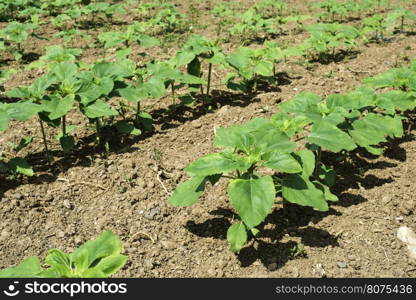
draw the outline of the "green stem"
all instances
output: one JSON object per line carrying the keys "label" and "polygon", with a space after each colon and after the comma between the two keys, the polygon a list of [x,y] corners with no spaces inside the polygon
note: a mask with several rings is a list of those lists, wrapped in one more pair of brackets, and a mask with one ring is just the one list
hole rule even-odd
{"label": "green stem", "polygon": [[173,105],[176,105],[176,99],[175,94],[174,81],[172,81],[171,84],[172,100]]}
{"label": "green stem", "polygon": [[207,83],[207,87],[206,96],[209,97],[210,89],[211,79],[212,67],[212,63],[209,63],[208,76]]}
{"label": "green stem", "polygon": [[41,130],[43,141],[45,152],[48,163],[50,162],[50,158],[49,151],[47,143],[46,135],[43,123],[39,116],[39,121],[41,129]]}
{"label": "green stem", "polygon": [[137,102],[136,111],[136,122],[139,122],[139,116],[141,108],[141,106],[140,102]]}
{"label": "green stem", "polygon": [[66,136],[66,116],[63,116],[62,119],[62,136]]}
{"label": "green stem", "polygon": [[95,121],[96,128],[98,141],[100,144],[101,140],[101,123],[99,118],[96,118]]}
{"label": "green stem", "polygon": [[315,169],[314,174],[314,176],[317,180],[319,176],[319,171],[321,163],[322,150],[321,147],[318,147],[317,154],[317,160]]}

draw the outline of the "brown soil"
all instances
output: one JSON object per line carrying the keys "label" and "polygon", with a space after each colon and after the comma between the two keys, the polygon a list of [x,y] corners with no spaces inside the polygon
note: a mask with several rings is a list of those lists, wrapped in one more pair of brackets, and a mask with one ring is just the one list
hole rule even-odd
{"label": "brown soil", "polygon": [[[244,122],[258,116],[269,116],[277,111],[277,103],[287,100],[303,90],[311,91],[323,96],[337,92],[345,92],[359,86],[363,78],[380,73],[396,66],[405,64],[416,55],[416,36],[399,34],[387,43],[359,47],[356,55],[326,64],[312,63],[307,70],[303,64],[292,61],[281,65],[280,84],[275,88],[251,96],[229,92],[221,84],[225,71],[215,70],[212,107],[200,105],[192,109],[181,108],[173,114],[168,111],[171,100],[168,96],[156,104],[147,103],[155,118],[155,131],[134,139],[111,135],[111,152],[107,157],[92,146],[93,133],[85,129],[85,121],[77,113],[70,116],[70,123],[82,125],[74,131],[79,142],[77,152],[66,158],[58,150],[54,151],[55,161],[50,168],[44,162],[39,129],[35,121],[24,124],[13,122],[9,130],[0,136],[0,155],[12,155],[7,144],[18,141],[21,136],[30,134],[38,137],[26,153],[37,174],[33,178],[0,179],[0,268],[13,265],[30,255],[45,256],[49,249],[55,247],[68,252],[107,229],[121,236],[129,260],[127,264],[116,276],[125,277],[318,277],[323,275],[330,277],[416,277],[416,263],[408,258],[405,247],[396,237],[397,229],[404,224],[415,229],[416,188],[414,184],[416,156],[416,144],[411,135],[386,145],[385,156],[376,158],[359,155],[349,163],[336,165],[339,178],[336,191],[340,198],[339,202],[331,205],[329,212],[323,213],[292,205],[287,206],[276,205],[272,213],[261,226],[261,234],[237,255],[229,251],[225,235],[234,216],[226,195],[226,181],[221,181],[213,187],[209,187],[198,203],[189,208],[173,208],[165,202],[177,184],[186,178],[182,169],[189,163],[202,155],[214,151],[212,140],[216,128]],[[15,75],[5,88],[29,83],[38,75],[27,71]],[[42,54],[45,46],[57,43],[51,40],[29,43],[31,51]],[[98,48],[86,50],[81,60],[93,62],[103,51]],[[291,253],[291,248],[304,243],[304,253],[296,258]],[[308,35],[301,33],[281,39],[300,41]],[[52,130],[48,130],[53,149],[59,149]],[[204,11],[201,20],[209,23],[209,11]],[[166,57],[159,48],[151,56]],[[45,33],[53,36],[53,28],[45,27]],[[225,49],[235,48],[236,44],[226,44]],[[300,8],[303,1],[296,1]],[[168,51],[173,53],[179,46]]]}

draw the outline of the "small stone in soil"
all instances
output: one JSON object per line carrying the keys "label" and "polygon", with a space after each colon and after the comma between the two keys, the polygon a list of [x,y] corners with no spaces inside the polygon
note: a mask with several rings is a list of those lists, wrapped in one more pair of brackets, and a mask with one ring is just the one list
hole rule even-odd
{"label": "small stone in soil", "polygon": [[269,271],[273,271],[277,270],[278,266],[277,263],[272,263],[270,264],[269,264],[267,268],[268,268]]}
{"label": "small stone in soil", "polygon": [[347,268],[347,264],[344,262],[337,262],[337,266],[340,268]]}

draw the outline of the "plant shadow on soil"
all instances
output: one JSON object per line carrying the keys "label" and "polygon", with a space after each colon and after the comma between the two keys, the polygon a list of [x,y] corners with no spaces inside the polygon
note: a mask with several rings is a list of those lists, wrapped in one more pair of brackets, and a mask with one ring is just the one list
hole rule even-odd
{"label": "plant shadow on soil", "polygon": [[[395,181],[391,178],[380,178],[374,175],[359,175],[369,170],[392,168],[398,164],[382,160],[378,157],[370,155],[363,151],[354,151],[350,162],[340,165],[336,169],[338,180],[333,192],[339,197],[339,201],[331,204],[330,209],[326,212],[315,211],[311,208],[285,202],[282,207],[275,209],[257,228],[261,231],[256,238],[251,237],[247,246],[242,249],[237,255],[242,267],[248,267],[258,260],[267,268],[273,263],[277,264],[272,269],[282,268],[289,260],[293,259],[293,249],[299,245],[295,241],[280,242],[287,235],[300,238],[302,244],[311,247],[339,246],[337,236],[333,235],[327,231],[312,227],[326,217],[332,215],[342,215],[335,207],[348,207],[368,201],[365,197],[347,192],[351,189],[370,189]],[[231,224],[230,220],[237,218],[233,211],[229,209],[219,208],[209,213],[218,217],[213,218],[198,224],[189,220],[184,227],[192,233],[200,237],[208,237],[225,240],[228,228]],[[385,156],[393,160],[406,161],[406,151],[399,145],[413,139],[413,135],[409,134],[400,139],[396,139],[384,144],[385,150]],[[324,152],[323,163],[333,163],[336,158],[333,154]],[[260,238],[265,238],[271,242],[266,242]]]}
{"label": "plant shadow on soil", "polygon": [[357,57],[361,52],[360,51],[352,50],[341,50],[334,54],[330,54],[322,55],[316,58],[309,60],[310,63],[319,63],[325,65],[327,65],[333,63],[337,63],[341,62],[345,59],[353,59]]}

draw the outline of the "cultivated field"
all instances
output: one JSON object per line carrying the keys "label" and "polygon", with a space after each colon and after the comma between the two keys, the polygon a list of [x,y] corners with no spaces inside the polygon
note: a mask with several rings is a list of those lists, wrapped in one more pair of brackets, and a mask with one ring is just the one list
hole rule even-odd
{"label": "cultivated field", "polygon": [[[24,261],[27,268],[0,270],[0,276],[103,277],[416,277],[416,260],[409,256],[406,244],[397,238],[397,229],[403,225],[416,230],[416,169],[415,112],[416,100],[416,0],[237,1],[153,0],[90,1],[86,0],[0,0],[0,269],[15,266]],[[101,235],[100,239],[73,250]]]}

